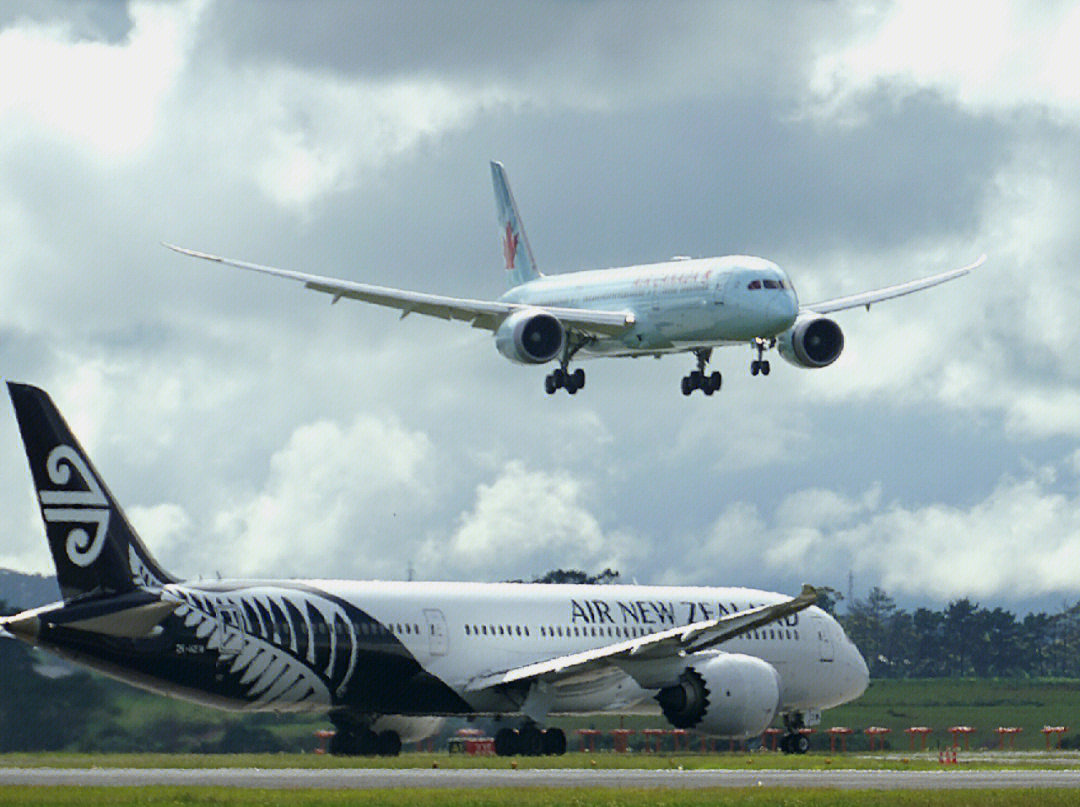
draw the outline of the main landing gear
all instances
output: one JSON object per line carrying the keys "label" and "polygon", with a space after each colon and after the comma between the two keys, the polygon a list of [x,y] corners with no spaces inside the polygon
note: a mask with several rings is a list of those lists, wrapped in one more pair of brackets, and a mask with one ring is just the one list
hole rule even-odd
{"label": "main landing gear", "polygon": [[571,373],[564,368],[557,368],[545,378],[545,390],[549,395],[562,388],[572,395],[585,386],[585,373],[581,367]]}
{"label": "main landing gear", "polygon": [[691,372],[682,378],[681,387],[682,393],[687,397],[696,389],[701,389],[706,396],[710,396],[721,388],[722,378],[720,371],[715,371],[710,374],[706,374],[706,367],[713,350],[704,348],[693,351],[697,358],[698,369]]}
{"label": "main landing gear", "polygon": [[591,340],[587,338],[574,338],[568,333],[560,362],[560,367],[556,369],[545,378],[545,392],[550,395],[562,388],[572,395],[585,386],[585,372],[581,367],[571,373],[568,369],[568,364],[578,350]]}
{"label": "main landing gear", "polygon": [[757,353],[757,359],[752,361],[750,367],[751,375],[756,376],[760,373],[761,375],[766,376],[770,374],[770,365],[769,361],[762,358],[764,351],[775,346],[776,340],[773,338],[767,340],[763,338],[759,337],[754,339],[753,346]]}
{"label": "main landing gear", "polygon": [[401,753],[402,743],[397,732],[390,730],[382,731],[377,733],[367,726],[341,719],[330,718],[335,726],[335,731],[329,742],[329,754],[337,756],[397,756]]}
{"label": "main landing gear", "polygon": [[499,756],[556,756],[566,754],[566,734],[559,728],[542,729],[531,723],[518,729],[502,728],[496,732],[494,740],[495,753]]}

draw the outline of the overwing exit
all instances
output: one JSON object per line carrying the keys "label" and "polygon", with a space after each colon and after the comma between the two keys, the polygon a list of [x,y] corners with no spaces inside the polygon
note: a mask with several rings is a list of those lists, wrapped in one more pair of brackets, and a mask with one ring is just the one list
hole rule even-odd
{"label": "overwing exit", "polygon": [[844,349],[843,331],[827,314],[881,302],[935,286],[967,274],[985,261],[985,254],[967,266],[888,287],[801,305],[789,276],[775,263],[758,257],[738,255],[698,259],[682,258],[664,262],[544,276],[538,269],[502,164],[490,163],[508,291],[495,300],[478,300],[417,292],[302,273],[230,259],[169,244],[164,245],[181,254],[302,282],[307,288],[331,295],[334,302],[346,298],[399,309],[403,318],[413,313],[466,322],[493,333],[497,351],[515,363],[539,365],[556,362],[559,366],[545,377],[545,390],[549,395],[562,388],[572,395],[585,386],[584,369],[569,370],[571,361],[580,357],[617,357],[690,353],[696,358],[696,368],[682,378],[681,390],[685,396],[698,389],[710,396],[722,387],[721,372],[706,370],[715,346],[750,345],[756,356],[749,365],[752,376],[768,376],[771,368],[765,352],[775,347],[784,359],[797,367],[817,369],[833,364]]}

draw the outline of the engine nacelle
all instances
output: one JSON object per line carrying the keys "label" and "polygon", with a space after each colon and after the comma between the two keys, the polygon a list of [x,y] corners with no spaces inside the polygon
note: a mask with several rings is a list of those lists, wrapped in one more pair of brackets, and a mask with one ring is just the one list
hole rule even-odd
{"label": "engine nacelle", "polygon": [[566,338],[566,330],[558,318],[542,310],[534,309],[523,309],[514,312],[505,319],[495,333],[496,346],[500,353],[515,362],[527,364],[543,364],[557,357],[562,352]]}
{"label": "engine nacelle", "polygon": [[778,337],[778,349],[781,356],[791,364],[804,368],[820,368],[832,364],[843,351],[844,341],[842,330],[834,321],[820,315],[812,314],[798,318],[793,326]]}
{"label": "engine nacelle", "polygon": [[779,675],[773,666],[758,658],[741,654],[704,652],[690,656],[691,662],[681,674],[678,684],[662,689],[656,696],[666,719],[677,728],[692,729],[711,736],[727,739],[744,739],[760,735],[771,723],[779,706],[780,690]]}

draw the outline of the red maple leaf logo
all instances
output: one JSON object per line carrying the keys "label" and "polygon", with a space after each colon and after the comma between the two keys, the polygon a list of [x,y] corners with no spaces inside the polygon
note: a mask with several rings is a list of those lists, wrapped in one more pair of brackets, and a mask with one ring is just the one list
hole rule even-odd
{"label": "red maple leaf logo", "polygon": [[504,255],[507,270],[513,269],[518,243],[518,237],[513,232],[511,224],[507,222],[504,240]]}

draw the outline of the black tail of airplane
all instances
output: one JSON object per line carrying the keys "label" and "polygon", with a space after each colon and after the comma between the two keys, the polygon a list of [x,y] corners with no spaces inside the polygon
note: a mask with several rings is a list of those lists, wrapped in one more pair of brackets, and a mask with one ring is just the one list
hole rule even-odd
{"label": "black tail of airplane", "polygon": [[129,592],[141,587],[161,586],[176,580],[163,571],[144,546],[49,396],[36,387],[8,382],[8,386],[35,485],[61,592],[65,602]]}

